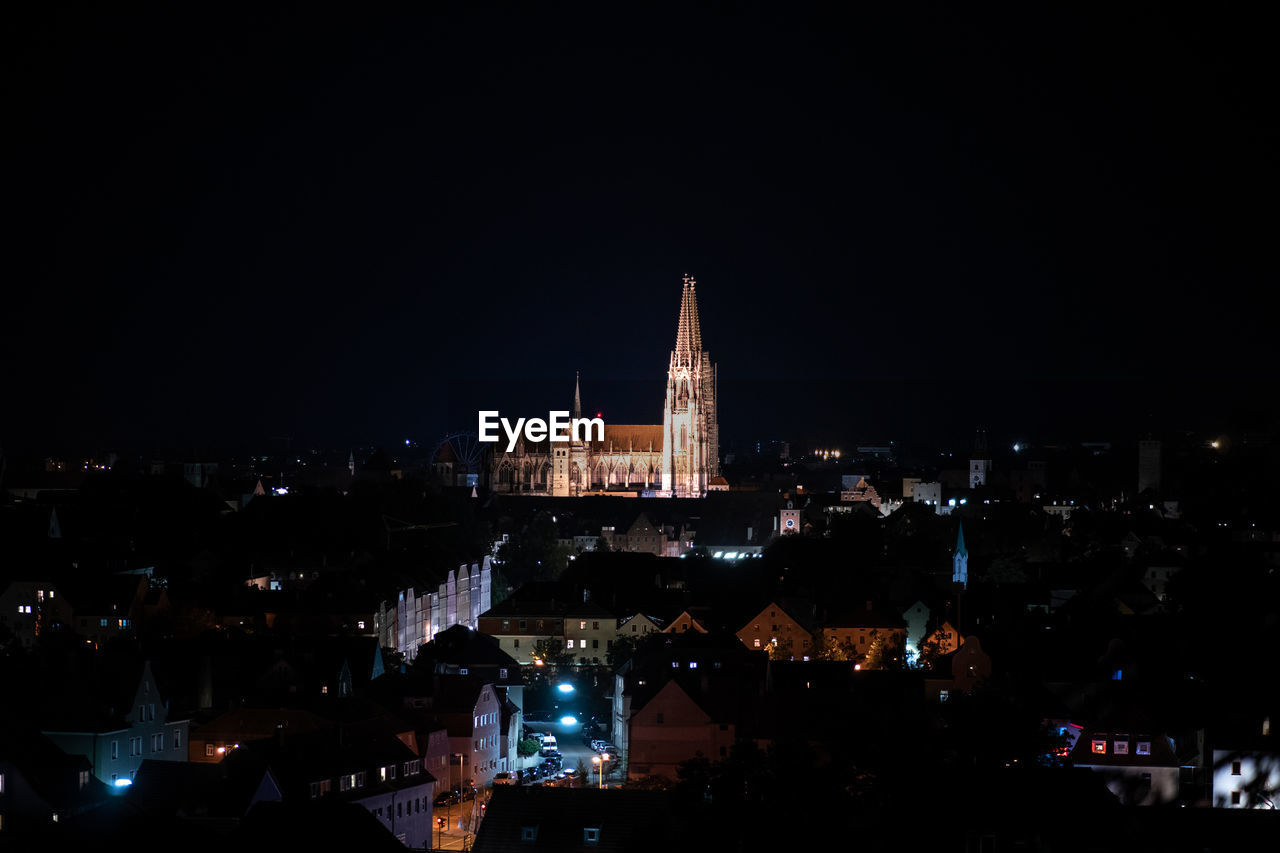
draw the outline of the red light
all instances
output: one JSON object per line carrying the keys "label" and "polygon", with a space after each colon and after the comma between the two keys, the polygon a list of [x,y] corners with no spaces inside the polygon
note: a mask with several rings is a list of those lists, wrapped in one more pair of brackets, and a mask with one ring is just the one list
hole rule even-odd
{"label": "red light", "polygon": [[602,418],[602,412],[597,412],[597,418]]}

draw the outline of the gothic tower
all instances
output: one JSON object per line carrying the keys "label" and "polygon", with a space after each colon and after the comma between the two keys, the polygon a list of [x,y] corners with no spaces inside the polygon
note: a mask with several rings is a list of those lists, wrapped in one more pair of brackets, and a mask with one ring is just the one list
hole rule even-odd
{"label": "gothic tower", "polygon": [[686,274],[683,280],[682,301],[678,323],[676,344],[669,361],[668,382],[663,421],[663,444],[661,464],[662,493],[678,497],[700,497],[705,494],[710,480],[719,474],[718,425],[716,414],[716,373],[708,353],[703,352],[694,279]]}

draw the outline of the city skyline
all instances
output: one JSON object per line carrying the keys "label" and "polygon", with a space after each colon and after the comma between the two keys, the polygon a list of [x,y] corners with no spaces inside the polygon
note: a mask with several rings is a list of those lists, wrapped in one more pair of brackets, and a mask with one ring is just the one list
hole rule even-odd
{"label": "city skyline", "polygon": [[[676,19],[638,18],[621,27],[569,8],[490,17],[469,8],[347,18],[316,11],[203,20],[184,10],[79,11],[72,19],[32,6],[11,31],[16,122],[4,171],[19,221],[10,233],[17,261],[2,352],[13,415],[0,428],[5,447],[35,450],[40,443],[240,443],[286,434],[337,446],[455,430],[486,383],[562,382],[576,372],[630,423],[652,404],[647,391],[604,393],[642,378],[667,349],[665,281],[692,270],[722,323],[715,338],[727,440],[749,421],[770,433],[867,431],[882,438],[937,440],[912,424],[938,419],[1042,433],[1074,420],[1080,433],[1192,420],[1275,424],[1275,404],[1252,393],[1274,364],[1277,344],[1258,305],[1275,270],[1267,245],[1276,177],[1274,123],[1256,106],[1265,100],[1263,28],[1197,18],[1176,10],[989,12],[795,9],[749,4],[736,14],[691,7]],[[777,392],[793,395],[787,406],[760,405]],[[1043,405],[1024,413],[1027,393]]]}

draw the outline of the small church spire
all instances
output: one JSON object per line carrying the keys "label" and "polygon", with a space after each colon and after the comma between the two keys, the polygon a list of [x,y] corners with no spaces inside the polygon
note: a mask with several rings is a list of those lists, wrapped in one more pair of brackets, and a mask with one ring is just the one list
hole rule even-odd
{"label": "small church spire", "polygon": [[574,396],[573,417],[576,419],[581,417],[580,388],[580,373],[575,370],[575,389]]}
{"label": "small church spire", "polygon": [[968,553],[964,539],[962,522],[958,528],[957,544],[953,558],[953,582],[967,588],[967,567]]}

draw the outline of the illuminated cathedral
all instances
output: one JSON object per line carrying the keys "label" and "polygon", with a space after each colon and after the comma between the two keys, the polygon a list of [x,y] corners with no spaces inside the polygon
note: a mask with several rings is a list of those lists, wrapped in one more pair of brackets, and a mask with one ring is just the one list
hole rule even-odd
{"label": "illuminated cathedral", "polygon": [[[723,485],[720,475],[716,385],[717,370],[702,344],[694,278],[684,276],[675,347],[669,358],[665,399],[661,424],[641,425],[605,424],[603,439],[552,443],[548,440],[530,442],[522,435],[511,453],[496,446],[487,466],[488,485],[497,492],[573,496],[595,494],[636,494],[677,497],[699,497]],[[575,380],[573,418],[581,417],[581,385]]]}

